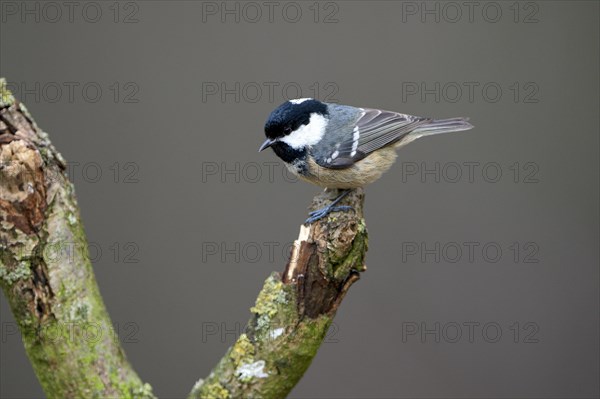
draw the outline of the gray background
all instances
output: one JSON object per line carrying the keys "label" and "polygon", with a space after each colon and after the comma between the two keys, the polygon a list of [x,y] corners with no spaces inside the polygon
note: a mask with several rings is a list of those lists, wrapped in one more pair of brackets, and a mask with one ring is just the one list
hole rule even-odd
{"label": "gray background", "polygon": [[[286,264],[282,248],[295,238],[316,187],[289,180],[273,153],[256,153],[266,115],[288,95],[314,96],[343,103],[438,117],[470,115],[476,130],[421,140],[401,150],[398,164],[367,191],[366,215],[370,236],[368,269],[341,306],[333,328],[306,375],[290,396],[296,398],[529,398],[590,398],[599,396],[598,214],[599,2],[521,2],[516,13],[514,2],[478,3],[471,18],[460,1],[461,17],[442,3],[426,3],[440,15],[420,15],[422,2],[339,1],[320,5],[317,24],[312,2],[278,3],[271,23],[265,5],[255,23],[255,9],[239,9],[240,21],[204,13],[201,2],[143,1],[121,6],[116,24],[113,2],[97,2],[83,12],[84,2],[78,3],[71,22],[63,2],[61,18],[40,2],[1,2],[39,10],[40,21],[3,9],[0,71],[70,163],[88,239],[103,253],[94,255],[96,277],[131,363],[161,398],[184,397],[198,378],[206,376],[236,337],[266,276]],[[0,391],[2,398],[29,398],[43,396],[25,354],[4,296],[0,316],[2,325]],[[208,95],[202,88],[223,82],[231,89],[240,82],[239,101],[233,96]],[[480,162],[470,180],[465,162]],[[423,328],[433,330],[439,325],[439,343],[434,333],[421,335]],[[419,173],[437,166],[441,177]],[[103,11],[96,24],[85,20],[94,19],[96,7]],[[298,23],[294,20],[296,4],[303,11]],[[421,82],[434,93],[422,97]],[[470,340],[468,322],[478,323]],[[95,103],[93,85],[103,90]],[[69,99],[68,82],[78,85]],[[465,249],[476,244],[472,260]],[[265,87],[276,84],[272,99]],[[269,179],[269,162],[277,162]],[[338,22],[323,23],[328,14]],[[476,85],[471,99],[467,85]],[[457,163],[463,175],[455,179]],[[56,85],[64,90],[57,100]],[[261,85],[262,96],[251,89]],[[456,85],[464,90],[456,99]],[[405,90],[419,87],[414,96]]]}

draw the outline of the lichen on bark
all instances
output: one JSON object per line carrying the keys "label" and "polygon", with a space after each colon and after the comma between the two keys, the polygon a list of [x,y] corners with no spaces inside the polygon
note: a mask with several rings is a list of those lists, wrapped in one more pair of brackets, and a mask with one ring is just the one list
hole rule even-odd
{"label": "lichen on bark", "polygon": [[96,284],[87,250],[86,240],[80,218],[73,187],[66,174],[64,160],[51,144],[47,135],[39,129],[23,105],[15,100],[7,88],[5,80],[0,80],[0,224],[0,284],[7,298],[20,329],[26,351],[46,395],[53,398],[109,397],[130,398],[154,398],[150,386],[142,382],[128,363],[120,346]]}
{"label": "lichen on bark", "polygon": [[[349,288],[358,278],[360,272],[365,270],[364,259],[367,248],[367,232],[362,215],[363,191],[357,189],[345,200],[355,208],[353,212],[335,213],[309,226],[302,226],[299,237],[294,244],[289,262],[283,275],[274,273],[266,280],[254,306],[250,309],[252,316],[247,325],[246,330],[205,380],[199,381],[192,390],[190,398],[284,398],[302,377],[312,361],[325,337],[341,301]],[[329,201],[329,194],[323,193],[315,198],[312,208],[318,208]]]}

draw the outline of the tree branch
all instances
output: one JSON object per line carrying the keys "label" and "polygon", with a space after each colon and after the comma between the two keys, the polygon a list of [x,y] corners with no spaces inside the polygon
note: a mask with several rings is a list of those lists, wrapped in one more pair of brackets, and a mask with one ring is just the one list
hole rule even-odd
{"label": "tree branch", "polygon": [[[362,214],[364,194],[360,188],[347,195],[343,203],[353,207],[354,212],[335,213],[309,226],[301,226],[299,237],[294,243],[291,256],[283,276],[273,273],[266,281],[251,311],[252,315],[245,332],[228,351],[206,380],[200,380],[193,388],[189,398],[284,398],[298,382],[306,371],[324,339],[338,307],[350,286],[359,278],[359,272],[366,270],[364,259],[367,248],[367,233]],[[330,194],[324,192],[313,199],[312,209],[318,209],[331,201]]]}
{"label": "tree branch", "polygon": [[151,386],[143,383],[129,364],[121,347],[99,292],[93,273],[73,187],[65,173],[65,161],[51,144],[46,133],[39,129],[23,104],[17,102],[6,88],[5,80],[0,79],[0,282],[19,327],[26,351],[44,391],[49,398],[153,398]]}
{"label": "tree branch", "polygon": [[[26,351],[46,395],[53,398],[105,397],[128,398],[154,398],[151,387],[141,381],[126,359],[102,300],[93,273],[73,187],[65,173],[66,163],[34,121],[23,104],[16,101],[6,87],[4,79],[0,80],[0,283],[20,328]],[[337,310],[348,289],[365,269],[364,259],[367,248],[367,233],[362,214],[364,194],[360,188],[346,196],[342,202],[353,207],[354,211],[335,213],[309,226],[302,226],[283,275],[274,272],[266,281],[251,311],[252,315],[245,332],[229,350],[207,378],[196,383],[190,394],[190,398],[284,398],[298,382],[308,367],[324,339]],[[330,193],[322,193],[313,199],[312,210],[331,202]]]}

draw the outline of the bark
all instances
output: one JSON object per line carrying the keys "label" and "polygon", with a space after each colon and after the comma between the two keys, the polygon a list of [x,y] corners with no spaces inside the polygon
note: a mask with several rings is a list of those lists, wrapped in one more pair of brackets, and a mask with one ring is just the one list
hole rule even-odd
{"label": "bark", "polygon": [[87,243],[81,222],[73,186],[68,179],[64,160],[51,144],[47,135],[35,123],[22,103],[17,102],[6,88],[4,79],[0,81],[0,283],[21,331],[22,339],[29,359],[47,397],[52,398],[153,398],[151,387],[143,383],[129,364],[119,343],[96,283],[88,254]]}
{"label": "bark", "polygon": [[[66,174],[66,163],[50,142],[47,134],[38,127],[24,105],[18,102],[6,88],[5,81],[0,78],[0,283],[20,329],[26,351],[44,391],[49,398],[154,398],[150,385],[143,383],[129,364],[115,334],[95,280],[73,187]],[[283,275],[274,272],[267,280],[256,301],[248,327],[205,380],[197,381],[190,394],[190,398],[283,398],[292,390],[309,366],[325,336],[337,309],[349,288],[365,269],[364,258],[367,248],[367,232],[362,215],[363,191],[359,189],[346,196],[342,203],[353,207],[354,211],[335,213],[309,226],[302,226]],[[332,193],[322,193],[313,200],[312,210],[329,203]]]}
{"label": "bark", "polygon": [[[200,380],[192,390],[190,398],[284,398],[299,381],[311,363],[325,337],[338,308],[348,289],[359,277],[359,273],[365,270],[364,259],[367,248],[367,232],[362,215],[364,196],[362,189],[357,189],[343,199],[343,204],[352,206],[354,211],[333,214],[309,226],[301,226],[299,237],[295,242],[289,262],[282,276],[274,272],[266,281],[251,311],[252,315],[245,332],[228,351],[206,380]],[[332,195],[325,192],[314,198],[311,209],[317,209],[330,202]]]}

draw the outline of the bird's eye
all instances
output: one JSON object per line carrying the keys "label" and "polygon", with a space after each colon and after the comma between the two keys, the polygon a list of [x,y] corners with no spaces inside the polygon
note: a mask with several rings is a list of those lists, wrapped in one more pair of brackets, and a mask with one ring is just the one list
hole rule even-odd
{"label": "bird's eye", "polygon": [[288,126],[283,129],[284,134],[286,134],[286,135],[291,133],[292,131],[291,127]]}

